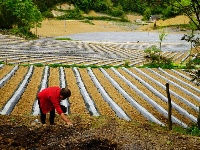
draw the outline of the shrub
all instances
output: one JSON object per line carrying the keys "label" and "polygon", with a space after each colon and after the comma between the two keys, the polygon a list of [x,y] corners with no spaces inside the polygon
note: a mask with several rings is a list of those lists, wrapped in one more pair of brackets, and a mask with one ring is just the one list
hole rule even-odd
{"label": "shrub", "polygon": [[129,60],[125,60],[124,63],[124,67],[129,67],[130,61]]}
{"label": "shrub", "polygon": [[200,137],[200,129],[196,124],[192,124],[191,127],[187,128],[187,134],[189,134],[193,136],[197,136]]}
{"label": "shrub", "polygon": [[68,13],[64,15],[58,17],[56,18],[62,20],[71,19],[83,19],[84,17],[83,18],[82,13],[80,9],[76,7],[75,9],[68,11]]}
{"label": "shrub", "polygon": [[35,64],[34,65],[34,66],[39,67],[41,67],[45,66],[41,63],[37,63]]}
{"label": "shrub", "polygon": [[146,58],[149,63],[143,65],[143,67],[158,68],[158,67],[162,68],[166,68],[171,69],[169,68],[174,68],[174,66],[171,59],[161,56],[160,55],[160,49],[158,48],[154,45],[148,48],[144,51],[146,54],[145,58]]}
{"label": "shrub", "polygon": [[149,20],[150,17],[152,13],[150,8],[146,8],[146,10],[144,12],[143,16],[143,20]]}
{"label": "shrub", "polygon": [[118,5],[117,7],[112,7],[114,8],[109,9],[109,14],[115,17],[123,17],[124,16],[124,12],[122,6]]}
{"label": "shrub", "polygon": [[53,12],[47,11],[46,11],[42,13],[42,16],[46,18],[54,18],[53,14],[51,13]]}

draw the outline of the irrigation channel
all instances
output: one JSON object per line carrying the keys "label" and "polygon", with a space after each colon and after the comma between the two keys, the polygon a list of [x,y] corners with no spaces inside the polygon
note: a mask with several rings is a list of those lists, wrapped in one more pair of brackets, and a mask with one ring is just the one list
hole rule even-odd
{"label": "irrigation channel", "polygon": [[[200,87],[189,80],[191,76],[182,70],[154,69],[143,68],[139,69],[135,67],[127,68],[122,67],[117,69],[112,67],[108,69],[101,68],[79,68],[75,67],[67,68],[62,67],[54,68],[48,66],[38,67],[32,65],[28,66],[14,65],[1,65],[0,68],[0,94],[0,114],[5,115],[38,115],[39,113],[36,96],[39,91],[46,87],[56,85],[63,87],[67,85],[72,90],[72,95],[69,99],[70,105],[67,114],[81,114],[94,116],[107,116],[118,117],[127,121],[134,120],[139,122],[150,121],[163,126],[167,126],[168,108],[165,84],[169,82],[172,102],[172,122],[185,128],[192,122],[196,123],[199,110],[200,98]],[[65,106],[69,106],[67,102]]]}

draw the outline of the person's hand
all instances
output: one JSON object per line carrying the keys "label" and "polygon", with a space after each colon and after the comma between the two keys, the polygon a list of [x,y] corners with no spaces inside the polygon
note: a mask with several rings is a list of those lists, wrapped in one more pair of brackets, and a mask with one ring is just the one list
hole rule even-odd
{"label": "person's hand", "polygon": [[68,126],[73,126],[72,122],[70,121],[68,121],[66,122]]}

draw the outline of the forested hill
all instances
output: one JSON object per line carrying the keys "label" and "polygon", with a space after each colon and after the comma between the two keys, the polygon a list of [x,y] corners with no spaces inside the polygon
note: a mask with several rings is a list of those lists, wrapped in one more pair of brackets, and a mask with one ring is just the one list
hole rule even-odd
{"label": "forested hill", "polygon": [[[39,10],[43,13],[52,9],[55,5],[65,3],[72,4],[76,7],[85,12],[87,12],[91,10],[93,10],[97,12],[101,12],[106,13],[113,16],[120,17],[118,16],[123,16],[123,14],[129,12],[133,12],[138,13],[147,17],[148,19],[151,14],[162,14],[163,17],[169,17],[177,15],[181,13],[181,9],[177,7],[176,6],[176,0],[165,0],[164,2],[159,0],[83,0],[50,0],[52,1],[46,0],[42,0],[44,1],[38,0],[33,0],[34,4],[36,4]],[[188,2],[191,0],[184,0],[184,2]]]}
{"label": "forested hill", "polygon": [[151,15],[158,15],[163,19],[164,19],[176,16],[176,15],[185,14],[190,18],[195,27],[194,30],[196,29],[200,30],[200,13],[199,0],[167,0],[163,1],[159,0],[50,0],[17,0],[4,0],[0,2],[0,29],[12,30],[13,33],[22,34],[28,36],[33,36],[29,29],[36,27],[40,27],[41,23],[44,18],[48,18],[52,17],[51,10],[55,9],[58,4],[68,3],[69,5],[73,5],[75,9],[73,10],[68,10],[67,15],[59,19],[83,19],[82,14],[91,11],[89,10],[93,10],[96,12],[104,13],[114,17],[119,17],[123,20],[127,13],[137,13],[142,15],[144,20],[148,20]]}

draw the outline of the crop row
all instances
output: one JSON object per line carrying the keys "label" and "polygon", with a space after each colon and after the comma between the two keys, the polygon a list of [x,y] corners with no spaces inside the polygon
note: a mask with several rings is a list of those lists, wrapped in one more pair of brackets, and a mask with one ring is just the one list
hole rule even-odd
{"label": "crop row", "polygon": [[[3,35],[0,35],[0,60],[8,63],[9,64],[36,64],[40,63],[45,64],[66,64],[70,65],[75,64],[86,65],[94,65],[101,66],[108,65],[119,66],[124,65],[125,61],[129,61],[129,66],[134,66],[141,65],[145,61],[144,56],[144,49],[152,45],[151,43],[147,44],[148,43],[120,43],[100,42],[68,41],[64,41],[56,40],[52,38],[45,38],[37,40],[31,41],[24,40],[19,38],[11,37]],[[187,50],[183,50],[182,52],[178,51],[162,51],[161,55],[172,59],[175,63],[179,63],[184,62],[188,60],[189,54]]]}
{"label": "crop row", "polygon": [[[148,121],[154,122],[163,126],[167,124],[168,111],[168,100],[166,94],[166,89],[165,84],[169,82],[170,88],[170,93],[172,101],[172,122],[181,126],[186,127],[192,122],[196,123],[199,110],[200,98],[200,88],[194,83],[190,81],[190,76],[182,70],[145,69],[131,68],[111,68],[107,69],[99,68],[65,68],[61,67],[57,68],[52,68],[47,66],[43,67],[38,67],[32,66],[28,67],[20,66],[0,65],[0,106],[2,115],[8,114],[27,115],[39,115],[39,110],[37,102],[37,93],[48,86],[58,86],[63,87],[67,86],[72,90],[72,95],[69,99],[70,103],[70,108],[67,113],[70,114],[82,114],[96,116],[116,116],[127,121],[132,120],[143,122]],[[64,105],[69,106],[65,100]]]}

